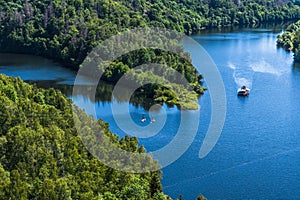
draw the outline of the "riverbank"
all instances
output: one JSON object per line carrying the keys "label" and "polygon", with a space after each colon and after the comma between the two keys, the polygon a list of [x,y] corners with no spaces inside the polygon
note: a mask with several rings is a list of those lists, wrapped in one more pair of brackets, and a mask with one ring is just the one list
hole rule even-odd
{"label": "riverbank", "polygon": [[285,32],[278,36],[277,42],[277,46],[281,47],[288,51],[292,51],[294,54],[294,59],[296,63],[300,64],[300,21],[297,21],[297,22],[290,24],[285,31]]}

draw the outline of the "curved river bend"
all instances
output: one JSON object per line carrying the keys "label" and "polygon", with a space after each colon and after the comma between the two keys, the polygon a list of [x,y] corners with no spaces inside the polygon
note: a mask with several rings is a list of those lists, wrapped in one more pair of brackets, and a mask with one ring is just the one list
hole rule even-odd
{"label": "curved river bend", "polygon": [[[163,169],[163,178],[162,182],[165,193],[176,199],[181,193],[184,199],[195,199],[201,193],[209,199],[295,199],[300,197],[300,83],[300,70],[293,66],[293,59],[291,54],[276,48],[276,38],[282,29],[241,29],[237,30],[204,33],[191,37],[205,48],[217,65],[224,82],[227,98],[227,114],[222,134],[217,144],[210,154],[202,159],[197,156],[209,124],[211,108],[209,90],[199,100],[201,115],[198,132],[190,147],[177,161]],[[55,87],[60,89],[75,101],[80,106],[89,101],[88,97],[84,95],[72,96],[72,86],[76,73],[45,59],[31,56],[1,54],[0,59],[0,73],[14,76],[18,76],[27,81],[34,81],[42,87]],[[150,138],[140,139],[140,143],[144,145],[148,151],[154,151],[166,145],[174,138],[180,122],[180,111],[175,108],[165,108],[167,115],[167,122],[160,133]],[[112,131],[123,137],[124,132],[118,127],[113,118],[110,108],[112,103],[107,92],[111,90],[112,86],[106,85],[103,90],[103,95],[97,99],[95,105],[97,112],[97,117],[109,122]],[[251,92],[248,98],[237,98],[236,93],[237,88],[244,84],[251,88]],[[136,107],[130,104],[130,112],[132,119],[139,119],[142,114],[148,114],[142,107]],[[186,50],[192,52],[198,52],[196,47],[183,41]],[[88,84],[87,80],[81,84]],[[200,58],[194,57],[194,61]]]}

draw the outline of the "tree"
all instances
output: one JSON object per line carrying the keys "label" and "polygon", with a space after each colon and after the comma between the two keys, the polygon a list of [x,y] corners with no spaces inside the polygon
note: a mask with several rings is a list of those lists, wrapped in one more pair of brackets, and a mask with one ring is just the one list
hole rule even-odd
{"label": "tree", "polygon": [[10,190],[9,186],[11,185],[10,178],[10,173],[3,168],[2,164],[0,164],[0,178],[1,176],[0,183],[0,199],[5,199],[8,195],[9,197],[9,191],[10,193],[9,188]]}
{"label": "tree", "polygon": [[9,196],[13,199],[17,199],[24,200],[28,199],[27,192],[27,187],[26,183],[22,181],[19,172],[16,170],[12,170],[10,176],[11,183],[10,184]]}
{"label": "tree", "polygon": [[197,200],[207,200],[201,193],[197,198]]}

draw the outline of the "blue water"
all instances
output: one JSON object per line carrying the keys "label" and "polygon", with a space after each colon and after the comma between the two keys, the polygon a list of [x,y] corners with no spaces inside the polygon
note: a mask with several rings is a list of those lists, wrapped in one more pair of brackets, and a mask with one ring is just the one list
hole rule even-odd
{"label": "blue water", "polygon": [[[294,199],[300,197],[300,174],[299,170],[300,154],[300,127],[298,122],[300,118],[300,97],[298,84],[300,80],[300,72],[292,66],[292,55],[276,48],[276,37],[278,33],[265,29],[257,31],[245,29],[230,33],[222,32],[199,35],[192,37],[206,49],[216,63],[224,81],[227,98],[227,114],[225,124],[220,139],[211,153],[202,160],[196,157],[209,121],[208,117],[202,117],[198,134],[192,146],[178,161],[164,169],[164,191],[174,197],[181,193],[188,199],[194,199],[200,192],[209,199]],[[236,93],[236,88],[244,84],[251,88],[250,96],[246,98],[237,98]],[[207,94],[201,98],[202,113],[209,113],[210,100]],[[185,48],[191,51],[198,51],[188,44]],[[198,59],[194,56],[193,60]]]}
{"label": "blue water", "polygon": [[[192,143],[184,154],[172,164],[163,168],[163,177],[162,181],[164,192],[177,199],[181,193],[184,199],[195,199],[201,193],[209,199],[296,199],[300,197],[300,105],[300,70],[294,67],[292,54],[276,48],[276,36],[282,31],[279,29],[241,29],[228,32],[222,31],[204,33],[191,37],[204,47],[216,64],[222,76],[226,90],[227,112],[224,126],[221,136],[213,150],[205,158],[200,159],[198,154],[210,122],[211,112],[211,102],[208,90],[198,101],[201,106],[199,126],[197,133]],[[132,119],[139,125],[143,125],[140,121],[141,115],[145,115],[148,123],[153,115],[158,120],[165,112],[168,120],[162,130],[152,137],[139,139],[149,152],[162,148],[175,138],[181,119],[180,111],[176,108],[165,107],[159,111],[147,112],[141,107],[136,107],[130,104],[129,109]],[[74,80],[74,72],[58,66],[50,70],[48,60],[46,63],[39,61],[38,67],[34,67],[31,63],[34,58],[17,63],[9,63],[3,61],[5,56],[0,56],[1,65],[0,72],[15,76],[19,76],[23,79],[54,80],[61,84],[71,84]],[[125,135],[124,131],[118,126],[112,116],[111,105],[121,105],[127,103],[115,101],[109,102],[95,102],[96,117],[110,123],[111,130],[121,136]],[[249,97],[239,99],[236,95],[237,88],[245,83],[251,90]],[[79,96],[72,97],[81,108],[86,103],[90,103],[89,97]],[[190,52],[198,52],[197,46],[183,41],[186,50]],[[190,124],[199,123],[193,120],[196,111],[185,111],[185,116],[190,117]],[[173,148],[174,153],[184,148],[184,141]],[[125,114],[120,111],[118,115],[125,118]],[[86,110],[86,112],[92,114],[94,110]],[[194,62],[200,58],[192,57]],[[187,134],[191,131],[187,129]]]}

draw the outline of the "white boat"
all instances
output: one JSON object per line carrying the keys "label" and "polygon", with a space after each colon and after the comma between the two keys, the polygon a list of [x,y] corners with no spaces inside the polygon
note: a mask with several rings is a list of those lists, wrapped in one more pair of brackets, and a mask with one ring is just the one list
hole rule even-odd
{"label": "white boat", "polygon": [[250,89],[245,86],[243,86],[237,90],[237,95],[240,96],[248,96],[250,92]]}
{"label": "white boat", "polygon": [[146,120],[145,116],[142,116],[141,122],[144,122],[142,123],[146,122]]}

